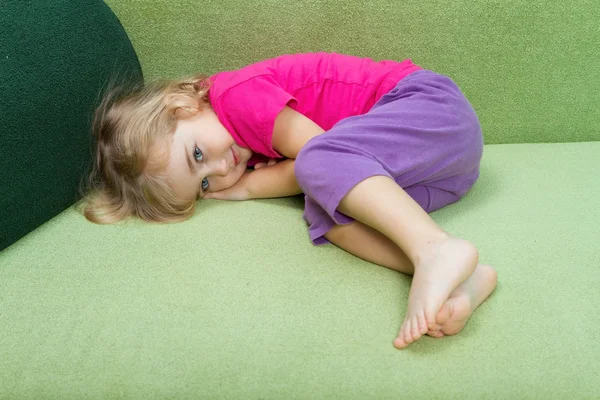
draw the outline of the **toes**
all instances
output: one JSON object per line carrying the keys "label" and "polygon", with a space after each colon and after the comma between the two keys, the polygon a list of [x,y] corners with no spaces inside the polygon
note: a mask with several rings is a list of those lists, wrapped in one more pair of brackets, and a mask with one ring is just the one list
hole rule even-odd
{"label": "toes", "polygon": [[427,321],[424,315],[425,314],[420,314],[417,316],[418,322],[418,329],[421,335],[425,334],[428,330],[428,326]]}
{"label": "toes", "polygon": [[[422,313],[410,318],[405,319],[399,331],[398,336],[394,341],[394,346],[399,349],[407,347],[408,345],[421,338],[425,334],[434,330],[429,328],[425,315]],[[439,332],[440,327],[436,326],[435,332]]]}
{"label": "toes", "polygon": [[419,340],[422,335],[420,327],[420,323],[419,318],[420,317],[416,316],[412,318],[411,325],[411,331],[412,337],[414,341]]}
{"label": "toes", "polygon": [[440,338],[445,336],[443,332],[439,331],[440,330],[432,331],[431,330],[427,332],[427,336],[428,335],[435,338]]}
{"label": "toes", "polygon": [[[443,304],[443,305],[437,314],[436,317],[435,321],[437,325],[444,325],[451,315],[451,309],[447,302]],[[432,328],[431,326],[430,329]]]}
{"label": "toes", "polygon": [[402,331],[401,331],[396,338],[393,343],[395,348],[401,349],[406,347],[407,345],[404,341],[402,333]]}
{"label": "toes", "polygon": [[409,345],[405,343],[401,337],[399,337],[394,340],[393,345],[398,349],[402,349],[407,347]]}
{"label": "toes", "polygon": [[408,344],[412,342],[412,339],[410,335],[411,334],[407,335],[407,328],[410,329],[410,324],[405,320],[402,325],[400,329],[397,337],[394,341],[394,346],[399,349],[400,349],[404,348],[408,346]]}
{"label": "toes", "polygon": [[403,323],[398,333],[397,337],[394,341],[394,346],[398,348],[403,348],[407,346],[407,344],[405,340],[405,334],[404,334],[406,326],[406,322],[403,322]]}
{"label": "toes", "polygon": [[427,329],[428,332],[435,331],[441,331],[443,326],[441,325],[435,324],[431,327],[428,326]]}
{"label": "toes", "polygon": [[429,330],[434,330],[437,324],[436,323],[435,314],[431,314],[426,311],[424,316],[426,320],[427,326]]}
{"label": "toes", "polygon": [[411,332],[411,328],[410,319],[409,321],[405,321],[404,325],[403,334],[403,338],[405,343],[409,344],[413,342],[413,340]]}

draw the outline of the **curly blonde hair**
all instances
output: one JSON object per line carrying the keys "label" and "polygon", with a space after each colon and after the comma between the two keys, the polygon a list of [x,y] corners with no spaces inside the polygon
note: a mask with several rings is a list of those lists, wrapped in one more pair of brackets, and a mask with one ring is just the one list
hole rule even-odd
{"label": "curly blonde hair", "polygon": [[207,75],[198,75],[185,80],[157,82],[136,88],[127,93],[118,94],[118,90],[108,90],[94,116],[92,130],[97,142],[95,161],[88,180],[88,192],[83,201],[83,213],[89,221],[101,224],[110,224],[131,216],[136,216],[148,222],[175,222],[189,218],[194,212],[195,202],[178,198],[169,185],[166,178],[166,168],[169,160],[170,142],[178,121],[192,116],[209,103],[208,93],[211,83]]}

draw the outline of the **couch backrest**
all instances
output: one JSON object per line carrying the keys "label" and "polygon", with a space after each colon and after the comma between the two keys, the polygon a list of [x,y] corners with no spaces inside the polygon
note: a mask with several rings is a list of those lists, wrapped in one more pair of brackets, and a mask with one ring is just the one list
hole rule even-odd
{"label": "couch backrest", "polygon": [[133,43],[147,78],[165,77],[171,78],[198,72],[212,73],[224,69],[238,68],[248,63],[286,53],[309,51],[333,51],[380,59],[401,59],[408,58],[425,67],[451,76],[469,97],[482,121],[486,143],[527,142],[554,142],[600,140],[600,8],[597,0],[555,1],[541,0],[436,0],[432,1],[412,0],[325,0],[303,1],[271,0],[207,0],[200,2],[180,0],[156,0],[145,2],[130,0],[106,0],[121,20]]}

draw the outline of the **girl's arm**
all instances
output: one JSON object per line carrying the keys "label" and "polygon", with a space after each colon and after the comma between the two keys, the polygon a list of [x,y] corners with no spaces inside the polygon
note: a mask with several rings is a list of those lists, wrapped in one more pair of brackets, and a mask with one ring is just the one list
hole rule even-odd
{"label": "girl's arm", "polygon": [[265,198],[272,198],[292,196],[302,193],[297,183],[294,172],[294,159],[287,159],[276,164],[245,172],[240,179],[235,185],[227,189],[217,192],[209,192],[203,198],[210,198],[226,200],[243,200]]}
{"label": "girl's arm", "polygon": [[297,183],[294,171],[294,164],[296,156],[302,148],[311,138],[325,132],[318,125],[308,118],[294,110],[286,106],[276,118],[272,137],[272,146],[278,153],[289,158],[276,164],[251,171],[247,171],[235,185],[222,191],[207,193],[203,198],[210,198],[230,200],[242,200],[260,198],[286,197],[302,193]]}

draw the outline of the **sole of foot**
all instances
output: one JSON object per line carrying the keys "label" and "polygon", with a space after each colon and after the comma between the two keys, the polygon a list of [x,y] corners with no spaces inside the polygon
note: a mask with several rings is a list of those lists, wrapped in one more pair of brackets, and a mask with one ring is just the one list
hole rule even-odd
{"label": "sole of foot", "polygon": [[489,297],[496,287],[497,281],[497,273],[494,268],[488,265],[480,264],[469,278],[452,292],[449,298],[442,306],[436,317],[436,325],[426,333],[430,336],[438,338],[448,335],[455,335],[461,331],[465,326],[468,320],[477,308]]}

